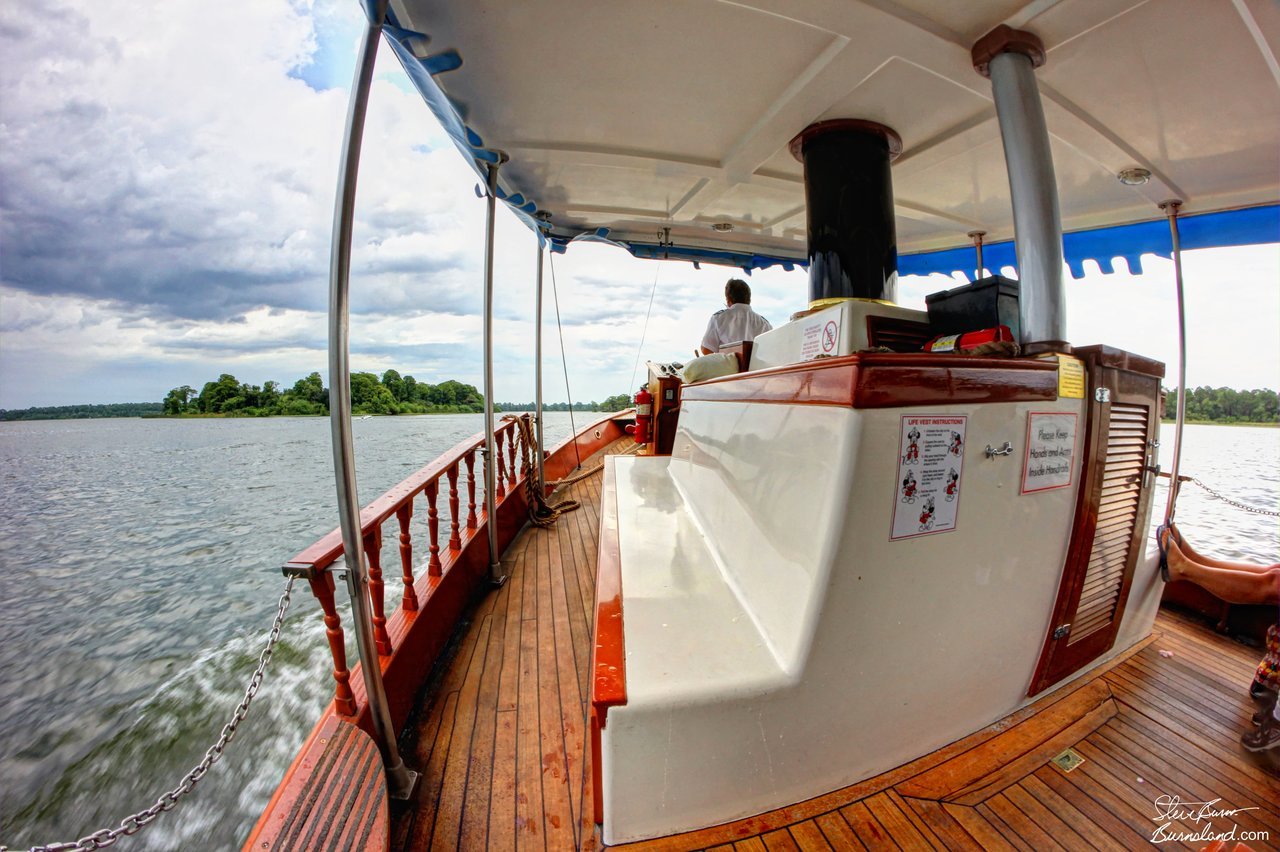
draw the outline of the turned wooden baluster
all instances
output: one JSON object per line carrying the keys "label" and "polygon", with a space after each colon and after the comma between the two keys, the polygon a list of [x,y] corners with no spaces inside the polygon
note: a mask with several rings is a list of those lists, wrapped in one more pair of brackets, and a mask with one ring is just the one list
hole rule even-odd
{"label": "turned wooden baluster", "polygon": [[376,645],[379,655],[386,656],[391,655],[391,642],[386,627],[386,618],[384,610],[384,585],[381,564],[382,535],[380,525],[369,531],[364,538],[364,547],[368,562],[369,591],[373,615],[373,631]]}
{"label": "turned wooden baluster", "polygon": [[478,525],[476,511],[476,482],[474,471],[475,449],[467,452],[464,458],[467,470],[468,498],[468,515],[466,521],[466,528],[475,530]]}
{"label": "turned wooden baluster", "polygon": [[448,546],[451,551],[457,551],[461,549],[459,522],[458,516],[459,510],[459,496],[457,484],[459,472],[456,461],[446,472],[448,479],[449,486],[448,501],[450,517],[450,536]]}
{"label": "turned wooden baluster", "polygon": [[[506,492],[505,485],[506,472],[505,474],[504,447],[505,432],[500,429],[495,431],[496,471],[495,480],[495,501],[503,498]],[[486,464],[492,464],[493,460],[486,458]]]}
{"label": "turned wooden baluster", "polygon": [[354,697],[349,684],[350,674],[346,666],[345,646],[343,629],[336,609],[334,597],[335,582],[332,573],[326,570],[308,579],[313,594],[321,605],[327,637],[333,659],[336,688],[334,700],[337,713],[346,716],[354,716],[356,712]]}
{"label": "turned wooden baluster", "polygon": [[402,610],[409,612],[418,610],[419,605],[414,586],[412,559],[412,548],[410,530],[410,521],[412,513],[412,501],[408,501],[396,511],[400,531],[399,536],[399,546],[404,586],[404,592],[402,600]]}
{"label": "turned wooden baluster", "polygon": [[439,557],[438,532],[438,519],[437,500],[439,485],[438,479],[433,479],[426,485],[424,490],[428,503],[429,555],[428,570],[429,576],[437,577],[441,576],[441,561]]}
{"label": "turned wooden baluster", "polygon": [[508,481],[509,485],[513,490],[518,477],[516,461],[517,441],[521,435],[520,431],[516,428],[513,422],[509,431],[508,458]]}

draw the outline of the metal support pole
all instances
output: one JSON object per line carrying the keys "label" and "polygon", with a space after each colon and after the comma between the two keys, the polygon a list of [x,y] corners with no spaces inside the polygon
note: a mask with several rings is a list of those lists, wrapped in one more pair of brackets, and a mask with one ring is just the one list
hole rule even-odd
{"label": "metal support pole", "polygon": [[389,795],[397,800],[410,798],[419,775],[406,768],[398,752],[394,727],[390,715],[373,634],[367,570],[361,532],[352,430],[349,355],[349,285],[352,235],[358,167],[368,97],[387,1],[379,0],[373,20],[367,21],[349,106],[335,209],[331,254],[329,319],[329,362],[331,433],[339,516],[347,568],[347,585],[352,604],[352,615],[375,740],[386,771]]}
{"label": "metal support pole", "polygon": [[507,158],[502,154],[499,163],[488,164],[484,299],[483,304],[485,450],[485,496],[486,526],[490,560],[490,581],[495,587],[505,582],[506,578],[501,572],[500,555],[497,542],[496,487],[496,469],[498,460],[495,437],[493,374],[493,282],[496,199],[499,167]]}
{"label": "metal support pole", "polygon": [[543,326],[542,320],[543,300],[543,273],[544,259],[543,236],[536,233],[538,250],[536,274],[535,339],[535,381],[536,453],[539,494],[545,495],[544,442],[543,407],[542,354]]}
{"label": "metal support pole", "polygon": [[1065,348],[1066,333],[1061,216],[1048,133],[1031,58],[1021,52],[1001,52],[990,59],[989,71],[1009,177],[1015,229],[1015,245],[1020,277],[1020,342],[1032,351]]}
{"label": "metal support pole", "polygon": [[1160,204],[1160,208],[1166,212],[1169,222],[1172,244],[1172,258],[1174,263],[1178,322],[1179,346],[1178,388],[1174,446],[1170,471],[1170,482],[1164,520],[1165,525],[1172,523],[1176,509],[1176,503],[1181,484],[1179,479],[1186,397],[1186,340],[1184,294],[1180,240],[1177,217],[1182,201],[1174,199]]}
{"label": "metal support pole", "polygon": [[987,232],[983,230],[974,230],[967,233],[973,242],[976,250],[976,266],[975,281],[984,277],[983,242],[983,238]]}

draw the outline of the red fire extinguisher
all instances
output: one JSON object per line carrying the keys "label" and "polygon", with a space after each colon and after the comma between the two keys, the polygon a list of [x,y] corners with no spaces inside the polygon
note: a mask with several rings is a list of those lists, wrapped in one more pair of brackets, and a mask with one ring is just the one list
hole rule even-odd
{"label": "red fire extinguisher", "polygon": [[634,437],[637,444],[644,444],[650,442],[650,430],[652,418],[652,396],[645,385],[641,387],[635,397],[636,414],[634,430]]}

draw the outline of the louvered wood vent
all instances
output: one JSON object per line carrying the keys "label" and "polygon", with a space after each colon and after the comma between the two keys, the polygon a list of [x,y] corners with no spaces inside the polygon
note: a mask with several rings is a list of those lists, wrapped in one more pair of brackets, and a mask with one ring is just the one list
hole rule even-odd
{"label": "louvered wood vent", "polygon": [[1114,617],[1138,517],[1140,491],[1147,450],[1148,406],[1115,403],[1110,407],[1109,434],[1098,512],[1098,520],[1088,566],[1068,644],[1073,644],[1108,626]]}

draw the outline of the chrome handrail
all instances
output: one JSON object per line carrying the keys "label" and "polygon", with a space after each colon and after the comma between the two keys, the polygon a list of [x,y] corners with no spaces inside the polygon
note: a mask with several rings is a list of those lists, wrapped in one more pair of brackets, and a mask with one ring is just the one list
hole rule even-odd
{"label": "chrome handrail", "polygon": [[347,582],[360,660],[375,740],[383,761],[390,797],[405,800],[412,795],[418,775],[406,768],[399,754],[374,639],[369,592],[369,580],[360,528],[356,470],[352,432],[349,351],[349,285],[352,235],[359,159],[369,93],[388,0],[376,0],[372,18],[367,19],[350,98],[335,207],[331,253],[329,319],[329,360],[331,431],[339,519],[348,567]]}

